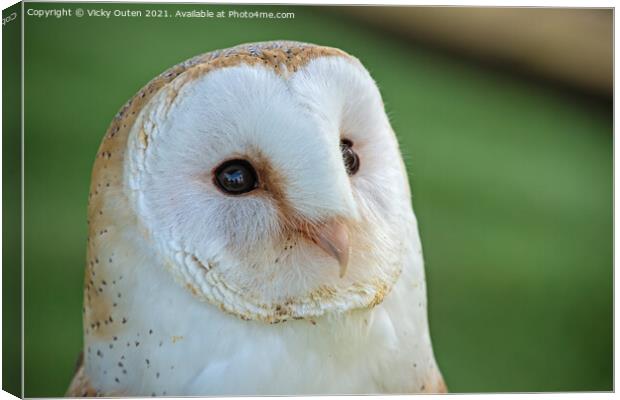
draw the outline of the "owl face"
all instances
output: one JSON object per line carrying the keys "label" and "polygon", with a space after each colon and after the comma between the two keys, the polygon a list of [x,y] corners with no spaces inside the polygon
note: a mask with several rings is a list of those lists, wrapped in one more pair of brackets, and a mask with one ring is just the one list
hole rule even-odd
{"label": "owl face", "polygon": [[264,52],[253,58],[251,52],[230,56],[216,67],[208,62],[184,72],[163,87],[141,108],[129,132],[123,184],[147,244],[163,259],[177,281],[198,297],[242,318],[272,322],[345,311],[379,303],[397,279],[401,268],[404,241],[414,233],[407,231],[413,218],[406,175],[394,136],[375,83],[359,61],[341,52],[309,58],[302,63],[263,62]]}

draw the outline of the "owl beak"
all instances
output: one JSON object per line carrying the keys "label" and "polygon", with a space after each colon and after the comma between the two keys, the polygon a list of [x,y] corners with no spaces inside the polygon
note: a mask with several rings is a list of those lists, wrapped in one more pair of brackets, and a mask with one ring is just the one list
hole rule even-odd
{"label": "owl beak", "polygon": [[345,275],[348,265],[350,249],[349,233],[345,224],[336,220],[332,220],[320,226],[314,233],[312,238],[318,247],[337,260],[339,264],[339,274],[341,278]]}

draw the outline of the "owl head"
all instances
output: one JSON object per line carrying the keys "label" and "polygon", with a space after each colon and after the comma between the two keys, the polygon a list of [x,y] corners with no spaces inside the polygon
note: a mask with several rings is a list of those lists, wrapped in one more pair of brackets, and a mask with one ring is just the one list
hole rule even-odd
{"label": "owl head", "polygon": [[[134,228],[140,239],[135,246],[154,255],[161,263],[151,268],[167,268],[176,281],[196,297],[244,319],[278,322],[291,318],[305,318],[369,307],[380,303],[400,275],[406,244],[418,240],[404,165],[377,86],[360,61],[338,49],[294,42],[270,42],[244,45],[195,57],[168,70],[145,86],[116,116],[101,146],[93,173],[92,192],[108,190],[90,203],[91,230],[108,223]],[[99,213],[103,206],[115,212]]]}

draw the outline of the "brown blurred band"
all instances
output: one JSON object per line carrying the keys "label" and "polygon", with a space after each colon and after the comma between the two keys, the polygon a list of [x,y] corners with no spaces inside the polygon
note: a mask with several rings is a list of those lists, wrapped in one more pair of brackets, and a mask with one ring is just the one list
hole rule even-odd
{"label": "brown blurred band", "polygon": [[345,12],[373,24],[378,25],[411,39],[430,43],[492,61],[499,61],[515,68],[566,84],[593,94],[611,96],[613,92],[613,9],[523,8],[475,8],[439,7],[348,7]]}

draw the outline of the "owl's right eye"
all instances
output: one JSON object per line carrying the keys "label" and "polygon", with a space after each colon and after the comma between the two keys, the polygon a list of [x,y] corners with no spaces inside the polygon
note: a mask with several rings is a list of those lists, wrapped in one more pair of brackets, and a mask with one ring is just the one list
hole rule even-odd
{"label": "owl's right eye", "polygon": [[256,172],[252,165],[248,161],[240,159],[233,159],[225,162],[215,169],[214,182],[221,190],[228,194],[237,195],[249,192],[258,187],[258,180]]}

